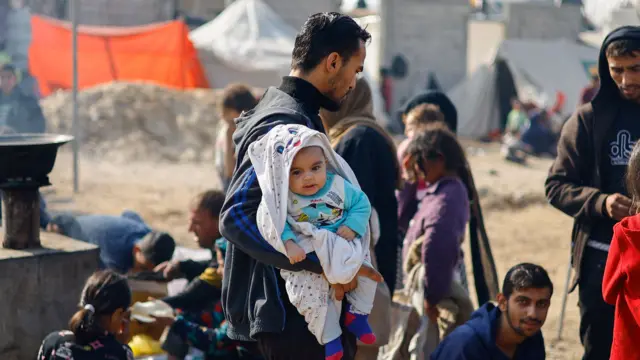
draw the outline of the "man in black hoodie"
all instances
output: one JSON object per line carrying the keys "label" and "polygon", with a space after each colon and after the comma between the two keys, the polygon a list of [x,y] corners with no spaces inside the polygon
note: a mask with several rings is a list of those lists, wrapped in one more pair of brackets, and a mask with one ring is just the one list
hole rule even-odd
{"label": "man in black hoodie", "polygon": [[[264,359],[286,359],[324,360],[324,349],[308,330],[305,320],[290,303],[278,270],[300,271],[306,270],[322,274],[322,269],[315,255],[311,254],[303,261],[292,265],[286,257],[270,247],[262,237],[256,225],[256,213],[262,194],[249,158],[245,155],[249,145],[279,124],[300,124],[325,133],[319,114],[320,107],[333,111],[338,110],[341,103],[355,85],[357,73],[362,72],[366,51],[365,46],[371,35],[349,17],[336,13],[319,13],[309,18],[296,38],[293,54],[291,75],[284,78],[280,86],[269,88],[255,108],[236,119],[237,128],[233,138],[235,144],[237,163],[221,214],[221,233],[229,241],[225,261],[222,294],[224,312],[229,324],[228,334],[231,339],[242,341],[256,341]],[[344,359],[351,359],[355,356],[356,340],[350,333],[343,330]],[[335,286],[337,299],[353,288],[352,284]]]}
{"label": "man in black hoodie", "polygon": [[603,42],[599,59],[599,71],[601,86],[596,96],[591,102],[581,106],[564,125],[558,145],[558,155],[550,170],[545,186],[547,197],[552,205],[575,219],[572,240],[572,264],[576,273],[570,291],[579,285],[579,304],[581,316],[580,333],[585,352],[583,359],[609,359],[613,334],[614,307],[605,303],[602,294],[602,280],[610,243],[613,233],[613,225],[624,217],[630,215],[631,200],[624,186],[624,177],[631,149],[640,136],[640,38],[640,27],[626,26],[611,32]]}

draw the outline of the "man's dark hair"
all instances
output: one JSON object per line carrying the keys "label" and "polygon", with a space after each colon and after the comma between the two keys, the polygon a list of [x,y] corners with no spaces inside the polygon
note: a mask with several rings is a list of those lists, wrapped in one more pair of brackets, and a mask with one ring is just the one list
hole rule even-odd
{"label": "man's dark hair", "polygon": [[518,291],[530,288],[540,289],[549,288],[553,295],[553,285],[545,269],[538,265],[527,263],[522,263],[512,267],[507,273],[504,280],[502,292],[507,299],[512,295],[514,291]]}
{"label": "man's dark hair", "polygon": [[607,57],[615,57],[626,56],[635,57],[640,50],[640,40],[632,39],[622,39],[611,42],[607,47],[605,53]]}
{"label": "man's dark hair", "polygon": [[371,36],[368,32],[355,22],[351,17],[335,12],[313,14],[305,23],[300,33],[296,36],[292,59],[292,68],[301,70],[306,73],[312,70],[324,59],[332,53],[336,52],[346,61],[359,50],[361,42],[368,42]]}
{"label": "man's dark hair", "polygon": [[241,84],[231,84],[224,89],[222,95],[220,105],[220,110],[228,109],[230,110],[234,110],[240,113],[253,109],[257,105],[257,100],[248,86]]}
{"label": "man's dark hair", "polygon": [[208,211],[212,217],[217,218],[219,217],[225,200],[225,193],[219,190],[209,190],[199,194],[196,198],[195,209],[202,209]]}

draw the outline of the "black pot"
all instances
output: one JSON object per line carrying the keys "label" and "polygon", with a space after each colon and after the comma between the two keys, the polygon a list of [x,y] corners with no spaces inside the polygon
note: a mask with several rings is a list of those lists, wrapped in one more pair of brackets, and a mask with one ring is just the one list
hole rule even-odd
{"label": "black pot", "polygon": [[55,161],[58,148],[74,139],[72,136],[55,134],[11,134],[9,135],[0,135],[0,182],[26,181],[45,182],[48,186],[48,180],[47,175],[52,171]]}

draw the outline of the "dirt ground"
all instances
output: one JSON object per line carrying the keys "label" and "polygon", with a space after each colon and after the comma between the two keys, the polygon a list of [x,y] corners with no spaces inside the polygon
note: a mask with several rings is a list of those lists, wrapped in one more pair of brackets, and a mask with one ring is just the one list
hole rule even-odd
{"label": "dirt ground", "polygon": [[[549,272],[556,290],[544,329],[544,333],[548,349],[548,359],[558,360],[580,359],[581,348],[578,336],[579,313],[577,306],[577,296],[574,292],[569,297],[562,340],[556,341],[563,290],[569,257],[571,219],[547,205],[544,196],[543,184],[551,160],[531,159],[526,167],[505,162],[499,158],[496,146],[467,143],[467,149],[484,210],[486,222],[500,278],[504,275],[509,267],[520,262],[532,262],[544,266]],[[191,199],[202,190],[219,186],[219,181],[211,164],[168,164],[134,163],[123,165],[115,165],[95,159],[80,159],[80,192],[73,194],[72,158],[66,147],[59,154],[51,179],[53,186],[42,189],[52,210],[86,213],[117,214],[126,209],[137,210],[151,226],[170,232],[181,243],[188,246],[195,246],[192,238],[187,231],[188,210]]]}

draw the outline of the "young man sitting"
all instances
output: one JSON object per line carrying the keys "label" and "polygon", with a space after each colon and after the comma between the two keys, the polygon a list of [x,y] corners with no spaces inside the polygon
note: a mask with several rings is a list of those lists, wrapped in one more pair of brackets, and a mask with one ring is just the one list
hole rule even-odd
{"label": "young man sitting", "polygon": [[489,302],[473,313],[470,321],[459,327],[446,337],[431,356],[431,360],[483,360],[487,359],[500,360],[545,360],[545,348],[541,328],[546,319],[553,290],[553,285],[546,271],[538,265],[523,263],[513,267],[508,271],[503,284],[503,292],[498,295],[498,307]]}

